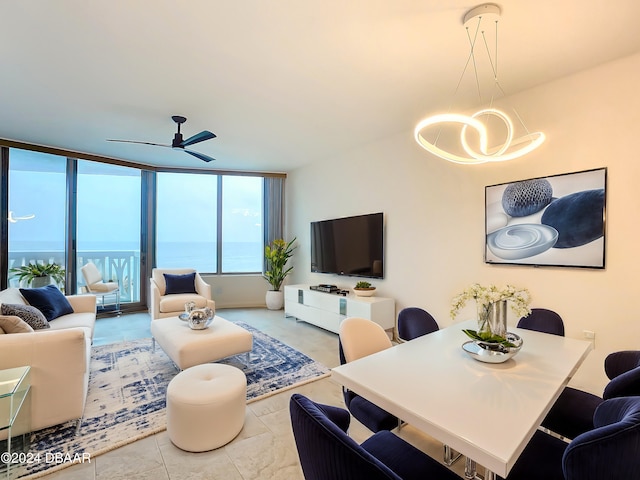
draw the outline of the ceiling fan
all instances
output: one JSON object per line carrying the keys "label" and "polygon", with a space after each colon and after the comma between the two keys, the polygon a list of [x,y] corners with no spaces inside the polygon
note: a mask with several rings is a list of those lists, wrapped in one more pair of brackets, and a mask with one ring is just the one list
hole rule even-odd
{"label": "ceiling fan", "polygon": [[177,132],[175,134],[171,144],[161,144],[149,142],[107,139],[107,141],[115,142],[132,143],[149,145],[167,147],[181,150],[203,161],[208,162],[215,160],[214,158],[204,154],[190,150],[187,150],[185,147],[211,139],[216,138],[215,134],[206,130],[201,132],[186,139],[184,139],[180,129],[181,124],[185,123],[187,119],[183,116],[178,116],[176,115],[171,117],[177,125]]}

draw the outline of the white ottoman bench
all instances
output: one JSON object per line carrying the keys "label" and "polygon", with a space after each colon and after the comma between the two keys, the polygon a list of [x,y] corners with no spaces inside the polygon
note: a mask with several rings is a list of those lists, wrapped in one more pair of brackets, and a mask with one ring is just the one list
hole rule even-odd
{"label": "white ottoman bench", "polygon": [[241,327],[216,315],[208,328],[200,330],[192,330],[186,321],[182,321],[177,317],[170,317],[151,320],[151,331],[153,338],[153,351],[157,342],[174,363],[182,370],[198,365],[216,361],[234,355],[247,352],[247,366],[253,343],[253,338],[251,333]]}
{"label": "white ottoman bench", "polygon": [[172,443],[181,449],[191,452],[201,452],[216,449],[228,443],[235,438],[242,429],[244,424],[246,405],[246,377],[240,369],[222,364],[206,364],[194,366],[179,373],[170,382],[167,389],[167,432]]}

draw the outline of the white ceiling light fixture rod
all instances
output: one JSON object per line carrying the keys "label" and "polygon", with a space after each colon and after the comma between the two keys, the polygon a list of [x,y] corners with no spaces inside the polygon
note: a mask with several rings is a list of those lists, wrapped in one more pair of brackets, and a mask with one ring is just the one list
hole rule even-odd
{"label": "white ceiling light fixture rod", "polygon": [[[485,108],[471,115],[450,113],[434,115],[424,119],[417,124],[414,130],[414,137],[418,144],[431,153],[439,157],[452,162],[462,164],[474,164],[505,161],[517,158],[529,153],[539,147],[545,140],[545,135],[541,132],[529,133],[516,111],[516,116],[527,133],[514,139],[514,127],[510,117],[503,111],[493,107],[493,94],[489,108]],[[476,60],[476,44],[480,33],[485,45],[488,59],[492,70],[495,89],[504,94],[503,90],[498,81],[498,66],[497,62],[498,44],[497,36],[498,30],[498,23],[501,13],[501,8],[496,4],[489,3],[477,6],[465,14],[463,22],[469,38],[470,50],[468,59],[458,85],[459,86],[469,64],[473,63],[478,94],[481,102],[482,98]],[[430,142],[423,134],[426,129],[437,125],[441,128],[449,124],[457,124],[461,126],[460,137],[461,146],[467,156],[451,152],[436,145],[439,134],[434,142]],[[488,145],[488,129],[485,123],[490,117],[502,120],[506,134],[502,145],[490,149]],[[481,29],[481,25],[494,22],[496,35],[494,58],[492,58],[486,42],[485,31]],[[478,150],[474,150],[468,142],[467,135],[469,127],[476,131],[479,143]],[[468,34],[471,22],[476,23],[476,32],[472,35]],[[481,115],[484,121],[480,120]]]}

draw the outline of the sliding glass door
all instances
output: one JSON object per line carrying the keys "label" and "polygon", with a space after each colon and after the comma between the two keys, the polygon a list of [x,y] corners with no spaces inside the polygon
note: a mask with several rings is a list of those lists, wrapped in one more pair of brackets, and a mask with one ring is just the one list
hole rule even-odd
{"label": "sliding glass door", "polygon": [[9,269],[33,263],[56,263],[65,268],[66,210],[66,158],[49,154],[10,148],[8,220],[8,284],[11,288],[20,286],[16,276]]}
{"label": "sliding glass door", "polygon": [[104,281],[115,281],[119,283],[122,303],[134,303],[140,301],[141,287],[140,283],[141,195],[141,170],[125,167],[82,160],[77,161],[77,217],[76,221],[78,282],[78,292],[85,283],[79,269],[88,262],[94,263],[102,274]]}

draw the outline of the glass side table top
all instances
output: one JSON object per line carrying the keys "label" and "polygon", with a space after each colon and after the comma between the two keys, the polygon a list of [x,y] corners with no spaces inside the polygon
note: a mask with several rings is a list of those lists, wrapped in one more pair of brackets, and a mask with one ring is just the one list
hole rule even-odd
{"label": "glass side table top", "polygon": [[0,429],[4,429],[12,426],[24,398],[30,387],[29,375],[30,367],[27,366],[8,369],[0,370]]}

